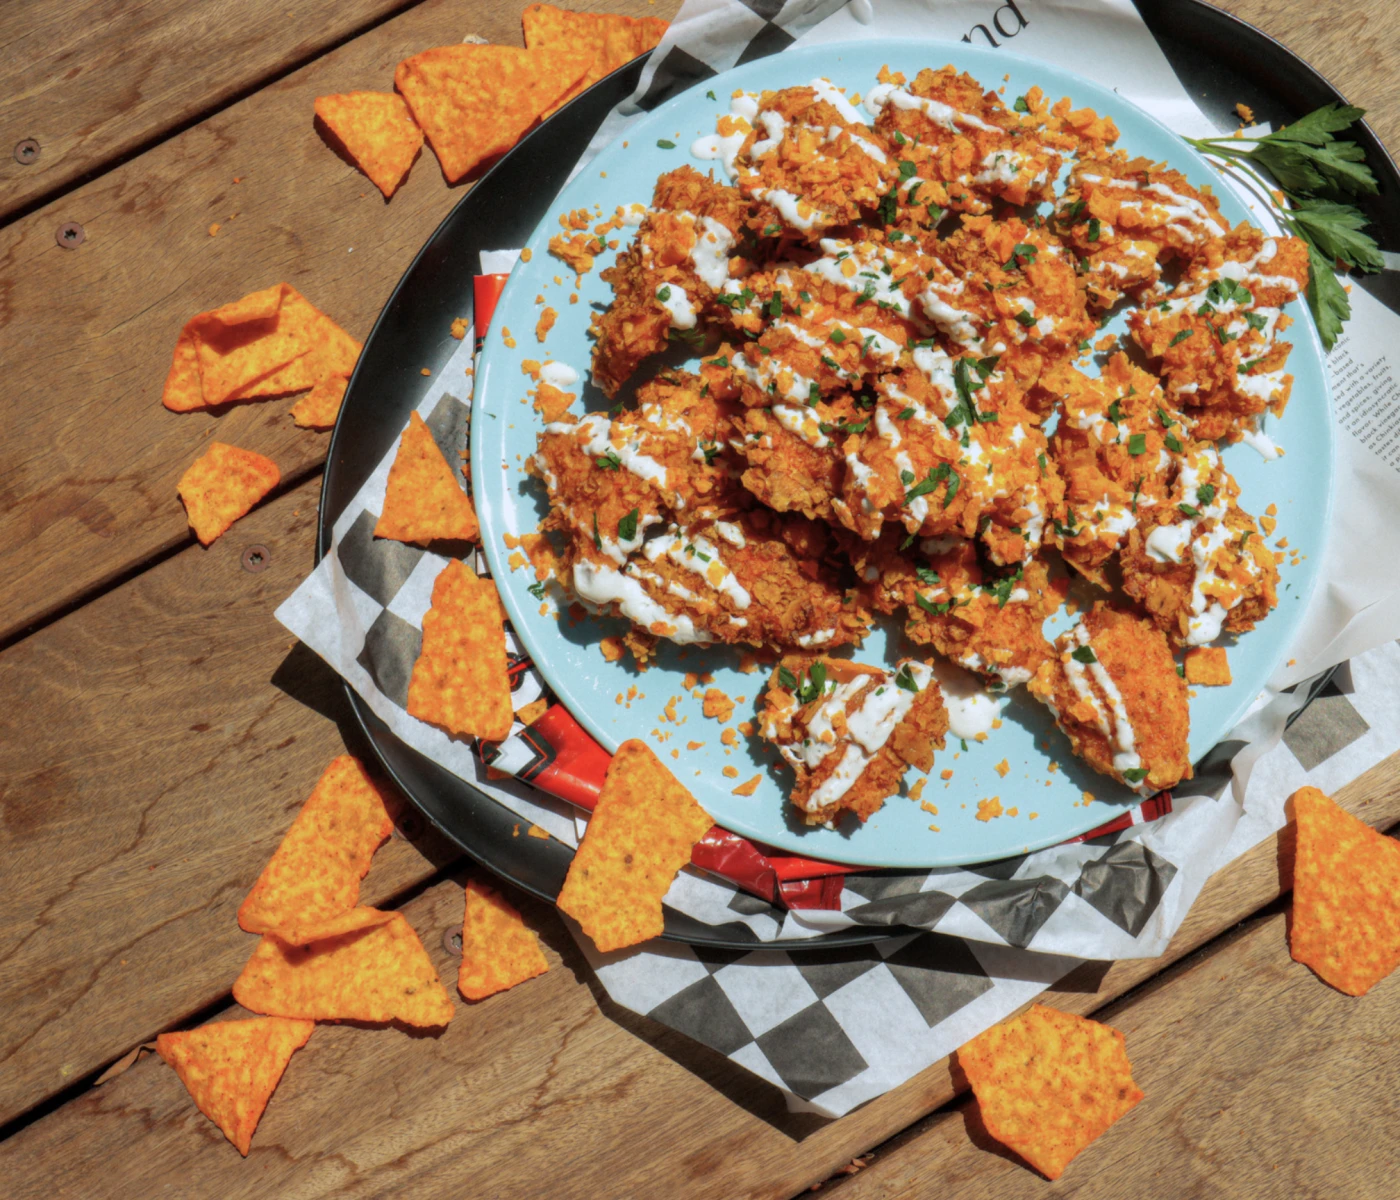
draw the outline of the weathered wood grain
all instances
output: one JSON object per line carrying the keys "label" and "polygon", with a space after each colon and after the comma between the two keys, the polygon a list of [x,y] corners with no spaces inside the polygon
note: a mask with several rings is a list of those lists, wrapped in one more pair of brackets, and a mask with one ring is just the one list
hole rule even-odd
{"label": "weathered wood grain", "polygon": [[[8,368],[0,399],[0,558],[0,639],[191,537],[173,486],[214,426],[220,439],[269,455],[293,483],[322,461],[327,438],[294,428],[288,400],[242,405],[222,416],[169,414],[158,402],[178,331],[191,315],[285,279],[361,339],[414,254],[464,190],[447,186],[426,148],[403,187],[387,205],[372,184],[325,145],[313,126],[312,99],[325,92],[390,87],[395,63],[410,53],[475,33],[519,44],[519,5],[502,0],[465,6],[456,0],[429,0],[0,232],[0,360]],[[82,223],[88,240],[72,251],[57,246],[54,231],[67,220]],[[606,0],[599,8],[652,13],[671,11],[639,0]]]}
{"label": "weathered wood grain", "polygon": [[1348,0],[1343,4],[1322,4],[1293,0],[1208,0],[1212,4],[1264,30],[1324,74],[1351,103],[1367,109],[1367,120],[1388,148],[1400,144],[1400,79],[1391,67],[1400,55],[1400,8],[1390,0]]}
{"label": "weathered wood grain", "polygon": [[[947,1060],[839,1122],[788,1115],[772,1088],[675,1033],[619,1009],[605,998],[552,908],[524,900],[521,904],[563,968],[477,1006],[464,1006],[441,1039],[344,1029],[321,1029],[294,1063],[245,1164],[189,1106],[176,1080],[156,1062],[143,1062],[109,1085],[85,1094],[0,1145],[0,1177],[23,1182],[19,1195],[84,1196],[99,1184],[111,1194],[148,1194],[176,1180],[192,1195],[307,1198],[345,1195],[439,1197],[553,1195],[563,1197],[791,1197],[954,1096]],[[1279,893],[1278,843],[1270,838],[1212,881],[1164,958],[1084,968],[1045,997],[1049,1003],[1080,1013],[1093,1012],[1273,899]],[[441,939],[461,918],[461,893],[453,882],[436,887],[403,907],[449,982],[456,965]],[[1400,755],[1338,794],[1341,801],[1376,824],[1400,820]]]}
{"label": "weathered wood grain", "polygon": [[1147,1195],[1159,1200],[1229,1197],[1233,1200],[1347,1196],[1359,1200],[1393,1200],[1400,1164],[1392,1132],[1400,1121],[1400,1055],[1396,1055],[1394,1030],[1400,1019],[1400,976],[1385,980],[1363,998],[1351,998],[1327,986],[1288,955],[1285,913],[1254,922],[1239,938],[1099,1015],[1125,1034],[1135,1079],[1147,1096],[1136,1108],[1081,1154],[1053,1186],[989,1137],[971,1100],[936,1118],[922,1135],[821,1194],[834,1200],[916,1200],[937,1192],[963,1200],[1013,1200],[1050,1195],[1098,1200]]}
{"label": "weathered wood grain", "polygon": [[[211,6],[161,0],[135,4],[122,0],[12,0],[0,8],[0,219],[213,109],[403,7],[412,0],[323,0],[291,6],[269,3]],[[24,166],[11,154],[14,144],[30,137],[41,143],[39,158]]]}
{"label": "weathered wood grain", "polygon": [[[248,516],[211,548],[187,550],[10,649],[0,659],[6,701],[0,707],[0,1105],[1,1122],[70,1084],[171,1023],[225,996],[247,950],[233,913],[328,761],[342,751],[352,722],[338,679],[273,620],[272,611],[308,570],[316,512],[316,480]],[[364,895],[372,904],[426,878],[450,853],[434,842],[423,842],[429,857],[397,838],[381,849]],[[261,543],[271,551],[270,566],[254,575],[239,565],[244,546]],[[406,829],[422,826],[415,812]]]}

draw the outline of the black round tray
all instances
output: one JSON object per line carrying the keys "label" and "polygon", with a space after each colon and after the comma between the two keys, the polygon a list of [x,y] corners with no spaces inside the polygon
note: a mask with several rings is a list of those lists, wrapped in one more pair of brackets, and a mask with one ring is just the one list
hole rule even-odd
{"label": "black round tray", "polygon": [[[646,59],[638,59],[603,79],[529,134],[463,197],[415,257],[376,322],[354,371],[329,448],[321,496],[316,561],[329,552],[332,525],[394,442],[431,382],[420,373],[426,363],[435,375],[460,345],[447,334],[453,319],[473,314],[473,276],[479,271],[479,251],[524,245],[607,113],[634,91]],[[1137,0],[1140,10],[1188,92],[1206,113],[1229,127],[1237,101],[1250,105],[1259,120],[1282,124],[1341,96],[1322,76],[1266,34],[1199,0]],[[553,903],[574,853],[558,841],[513,836],[520,819],[505,807],[400,741],[347,684],[350,706],[383,768],[430,822],[474,859],[528,892]],[[1400,175],[1369,127],[1360,136],[1382,191],[1365,205],[1382,246],[1400,245]],[[719,930],[668,909],[665,938],[716,948],[751,949],[757,944],[742,924]],[[812,938],[763,943],[799,951],[865,944],[909,930],[856,928]],[[1400,310],[1400,275],[1387,273],[1356,279],[1390,307]]]}

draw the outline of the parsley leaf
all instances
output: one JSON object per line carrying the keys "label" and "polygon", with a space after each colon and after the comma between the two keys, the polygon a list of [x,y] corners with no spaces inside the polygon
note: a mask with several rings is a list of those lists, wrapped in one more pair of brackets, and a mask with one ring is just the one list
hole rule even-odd
{"label": "parsley leaf", "polygon": [[876,210],[876,214],[882,225],[887,227],[895,223],[897,219],[898,203],[897,194],[898,184],[887,193],[881,197]]}
{"label": "parsley leaf", "polygon": [[536,599],[543,600],[545,595],[545,584],[541,581],[537,581],[527,586],[527,589]]}
{"label": "parsley leaf", "polygon": [[676,143],[665,139],[658,139],[656,144],[658,148],[667,149],[667,150],[676,148]]}
{"label": "parsley leaf", "polygon": [[780,293],[775,293],[770,299],[765,307],[767,314],[771,317],[776,318],[781,316],[782,312],[782,298]]}
{"label": "parsley leaf", "polygon": [[1204,506],[1210,505],[1214,500],[1216,493],[1215,485],[1205,484],[1198,487],[1196,491],[1197,502]]}
{"label": "parsley leaf", "polygon": [[598,469],[615,471],[619,469],[621,465],[621,460],[614,452],[608,451],[603,455],[595,458],[595,465]]}
{"label": "parsley leaf", "polygon": [[1138,783],[1145,779],[1148,773],[1148,769],[1144,767],[1139,767],[1135,768],[1128,768],[1122,771],[1123,779],[1130,783]]}
{"label": "parsley leaf", "polygon": [[1088,645],[1083,645],[1074,650],[1071,655],[1072,659],[1083,664],[1089,664],[1097,662],[1097,658],[1092,648]]}
{"label": "parsley leaf", "polygon": [[1029,109],[1025,95],[1016,97],[1013,107],[1014,111],[1021,113],[1029,113]]}
{"label": "parsley leaf", "polygon": [[1169,344],[1169,348],[1175,346],[1191,337],[1195,332],[1194,328],[1188,328],[1182,330],[1175,335]]}
{"label": "parsley leaf", "polygon": [[629,542],[636,538],[639,510],[635,508],[618,521],[617,532],[620,541]]}
{"label": "parsley leaf", "polygon": [[1088,223],[1087,240],[1090,242],[1098,242],[1101,234],[1101,223],[1097,217],[1091,217]]}
{"label": "parsley leaf", "polygon": [[664,285],[656,292],[656,298],[663,303],[667,302],[671,297],[671,289],[669,285]]}
{"label": "parsley leaf", "polygon": [[1036,262],[1038,251],[1035,246],[1024,243],[1018,243],[1013,246],[1010,258],[1003,265],[1006,270],[1017,269]]}
{"label": "parsley leaf", "polygon": [[1172,434],[1168,433],[1164,439],[1166,447],[1170,452],[1178,454],[1182,452],[1182,443]]}
{"label": "parsley leaf", "polygon": [[1199,510],[1188,504],[1180,503],[1177,507],[1182,513],[1190,518],[1196,518],[1200,516]]}
{"label": "parsley leaf", "polygon": [[817,661],[812,664],[807,673],[807,680],[800,687],[797,694],[799,702],[805,705],[819,698],[824,694],[826,681],[826,667],[823,662]]}
{"label": "parsley leaf", "polygon": [[601,551],[602,544],[598,528],[597,514],[595,510],[593,514],[593,541],[595,548]]}
{"label": "parsley leaf", "polygon": [[1134,457],[1142,455],[1146,449],[1146,440],[1144,434],[1139,433],[1130,435],[1127,445],[1128,453]]}
{"label": "parsley leaf", "polygon": [[778,669],[778,677],[780,685],[790,690],[795,690],[797,686],[797,681],[788,667],[784,665],[780,665]]}
{"label": "parsley leaf", "polygon": [[927,567],[916,567],[916,575],[920,582],[931,586],[935,586],[941,583],[940,575],[934,569]]}
{"label": "parsley leaf", "polygon": [[913,693],[918,693],[920,689],[918,683],[913,677],[910,666],[906,663],[896,675],[894,681],[898,687]]}

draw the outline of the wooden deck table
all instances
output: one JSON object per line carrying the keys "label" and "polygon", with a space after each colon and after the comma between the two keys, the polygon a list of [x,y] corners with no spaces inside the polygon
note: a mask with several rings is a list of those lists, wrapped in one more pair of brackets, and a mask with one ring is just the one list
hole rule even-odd
{"label": "wooden deck table", "polygon": [[[1259,846],[1213,879],[1163,958],[1081,968],[1049,992],[1049,1002],[1124,1029],[1147,1100],[1052,1186],[998,1150],[942,1063],[838,1122],[787,1113],[778,1093],[718,1055],[609,1002],[550,907],[519,900],[548,945],[549,974],[459,1015],[439,1038],[327,1026],[292,1063],[244,1161],[194,1108],[174,1073],[151,1055],[102,1080],[159,1032],[236,1010],[228,990],[250,949],[233,913],[326,762],[356,741],[338,679],[273,620],[272,609],[310,568],[324,437],[293,428],[285,404],[245,405],[218,419],[218,438],[272,455],[284,471],[281,490],[207,551],[192,540],[174,483],[216,426],[203,413],[174,418],[157,401],[176,333],[187,316],[286,278],[360,338],[421,243],[458,198],[427,151],[390,207],[311,132],[311,99],[323,93],[386,85],[399,58],[471,35],[519,45],[519,0],[352,0],[310,4],[13,0],[0,8],[0,359],[0,1012],[0,1195],[31,1197],[791,1197],[817,1184],[844,1197],[1376,1197],[1400,1196],[1394,1132],[1400,1119],[1400,989],[1392,979],[1360,1003],[1327,989],[1288,958],[1278,839]],[[1400,144],[1400,9],[1390,0],[1221,0],[1326,72],[1392,147]],[[363,902],[403,909],[452,986],[457,964],[443,937],[461,924],[463,862],[408,818],[376,859]],[[1400,754],[1341,791],[1339,800],[1380,829],[1400,823]],[[677,0],[593,0],[594,9],[670,17]],[[252,543],[269,548],[267,569],[250,574],[239,560]],[[86,235],[77,250],[60,248],[55,232],[75,221]],[[9,147],[32,137],[40,154],[22,166]]]}

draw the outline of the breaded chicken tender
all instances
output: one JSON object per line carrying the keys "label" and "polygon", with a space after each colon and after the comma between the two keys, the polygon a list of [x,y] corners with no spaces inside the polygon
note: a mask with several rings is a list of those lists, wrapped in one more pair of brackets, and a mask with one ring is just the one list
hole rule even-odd
{"label": "breaded chicken tender", "polygon": [[840,659],[784,656],[770,680],[759,722],[760,736],[774,744],[797,775],[790,799],[808,825],[833,825],[846,811],[865,821],[896,791],[910,764],[927,773],[932,767],[935,749],[942,749],[949,721],[937,680],[928,664],[908,658],[889,671]]}
{"label": "breaded chicken tender", "polygon": [[1088,301],[1096,308],[1109,308],[1125,293],[1138,296],[1158,283],[1163,258],[1175,258],[1190,262],[1206,257],[1230,229],[1210,188],[1197,189],[1179,172],[1145,158],[1131,158],[1122,152],[1076,162],[1055,216],[1057,227],[1063,230],[1070,246],[1085,262]]}
{"label": "breaded chicken tender", "polygon": [[1276,338],[1291,322],[1279,309],[1306,289],[1309,276],[1308,250],[1302,239],[1266,237],[1260,230],[1242,223],[1205,259],[1197,262],[1176,288],[1156,305],[1132,312],[1129,321],[1134,339],[1159,365],[1166,393],[1188,418],[1197,440],[1239,439],[1265,411],[1281,415],[1291,392],[1292,378],[1284,369],[1291,345]]}
{"label": "breaded chicken tender", "polygon": [[730,256],[749,207],[735,190],[719,184],[685,165],[658,180],[652,208],[643,218],[634,241],[601,276],[613,287],[614,302],[594,319],[593,379],[608,397],[614,396],[645,358],[665,350],[671,330],[691,331],[730,279]]}
{"label": "breaded chicken tender", "polygon": [[1055,641],[1056,656],[1045,662],[1029,685],[1031,692],[1051,709],[1077,755],[1097,772],[1113,777],[1145,796],[1167,789],[1192,776],[1188,745],[1189,723],[1186,682],[1178,674],[1170,648],[1159,629],[1135,614],[1100,603]]}
{"label": "breaded chicken tender", "polygon": [[1098,378],[1090,378],[1067,364],[1057,368],[1042,381],[1059,395],[1063,411],[1051,444],[1051,456],[1065,482],[1064,506],[1054,517],[1055,541],[1068,562],[1097,585],[1108,588],[1105,566],[1148,510],[1167,503],[1173,472],[1188,439],[1182,417],[1170,410],[1156,378],[1134,367],[1121,352],[1111,359]]}

